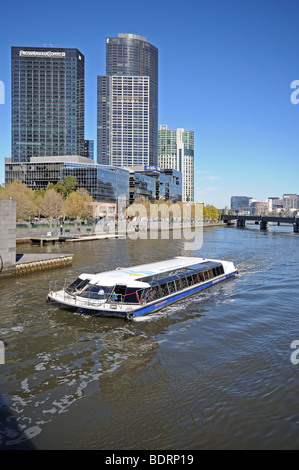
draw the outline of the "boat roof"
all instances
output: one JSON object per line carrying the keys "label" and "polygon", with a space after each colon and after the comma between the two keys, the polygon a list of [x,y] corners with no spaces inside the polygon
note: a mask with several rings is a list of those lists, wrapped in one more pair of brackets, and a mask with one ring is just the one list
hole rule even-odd
{"label": "boat roof", "polygon": [[138,287],[140,288],[149,286],[148,282],[144,279],[145,283],[141,279],[160,274],[165,273],[165,274],[178,269],[196,266],[200,268],[199,264],[203,264],[202,269],[206,268],[210,268],[223,263],[221,260],[215,260],[196,257],[186,257],[180,256],[175,258],[157,262],[151,263],[130,267],[118,267],[116,270],[104,272],[92,275],[82,274],[79,278],[86,279],[90,279],[91,284],[97,284],[105,286],[111,286],[117,284],[125,284],[131,287]]}

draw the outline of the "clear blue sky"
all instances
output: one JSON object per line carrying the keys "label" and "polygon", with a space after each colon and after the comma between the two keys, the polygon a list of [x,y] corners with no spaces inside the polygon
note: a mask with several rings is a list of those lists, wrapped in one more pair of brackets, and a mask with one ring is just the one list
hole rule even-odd
{"label": "clear blue sky", "polygon": [[219,208],[230,205],[230,195],[248,195],[260,201],[270,196],[280,196],[284,193],[299,193],[299,106],[291,103],[291,82],[299,79],[299,0],[199,0],[189,1],[152,0],[141,2],[136,0],[94,1],[65,0],[64,2],[22,1],[2,2],[0,13],[0,79],[5,85],[5,104],[0,105],[0,182],[4,182],[4,156],[10,156],[11,113],[10,106],[10,46],[32,46],[77,47],[85,56],[85,137],[96,141],[96,75],[105,74],[105,40],[107,36],[117,36],[118,32],[142,35],[159,49],[159,124],[167,124],[170,129],[181,127],[195,132],[195,191],[196,199]]}

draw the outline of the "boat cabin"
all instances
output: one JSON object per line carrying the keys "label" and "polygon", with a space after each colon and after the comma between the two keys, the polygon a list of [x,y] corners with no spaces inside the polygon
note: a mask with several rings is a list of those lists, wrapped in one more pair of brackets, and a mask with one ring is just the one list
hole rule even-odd
{"label": "boat cabin", "polygon": [[[191,288],[197,285],[208,282],[225,274],[223,264],[216,261],[207,261],[184,267],[179,267],[158,272],[153,272],[149,275],[138,274],[130,272],[124,268],[120,268],[115,271],[98,275],[89,275],[83,274],[77,279],[66,289],[66,293],[73,296],[77,296],[82,299],[94,300],[112,304],[118,303],[135,304],[146,304],[157,300]],[[134,276],[133,280],[130,276]]]}

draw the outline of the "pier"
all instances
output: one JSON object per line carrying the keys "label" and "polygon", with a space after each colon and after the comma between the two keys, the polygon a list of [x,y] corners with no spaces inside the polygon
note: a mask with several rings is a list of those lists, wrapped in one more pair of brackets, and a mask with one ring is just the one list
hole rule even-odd
{"label": "pier", "polygon": [[30,240],[32,244],[42,246],[50,243],[52,244],[64,242],[66,241],[66,237],[58,237],[51,236],[49,237],[47,236],[43,237],[31,237]]}
{"label": "pier", "polygon": [[256,216],[234,215],[228,215],[226,214],[221,216],[222,221],[228,225],[231,225],[235,220],[238,227],[245,227],[247,221],[252,221],[256,223],[254,224],[259,224],[261,230],[266,230],[268,226],[268,223],[275,223],[278,225],[283,224],[292,225],[294,233],[299,233],[299,217],[289,217],[267,216]]}

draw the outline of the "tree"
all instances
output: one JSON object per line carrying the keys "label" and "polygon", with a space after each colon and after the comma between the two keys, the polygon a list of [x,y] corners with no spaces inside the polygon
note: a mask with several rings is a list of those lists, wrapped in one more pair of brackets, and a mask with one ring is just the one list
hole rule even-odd
{"label": "tree", "polygon": [[47,190],[43,199],[42,208],[42,213],[45,217],[52,218],[57,218],[64,215],[64,203],[62,195],[58,193],[53,188]]}
{"label": "tree", "polygon": [[35,196],[34,191],[29,188],[23,183],[20,181],[16,180],[13,182],[8,184],[0,190],[0,199],[11,199],[16,200],[16,215],[17,221],[23,221],[34,216],[36,211],[35,200]]}
{"label": "tree", "polygon": [[46,192],[44,189],[37,189],[39,190],[35,190],[34,195],[35,212],[35,215],[39,215],[38,216],[39,219],[40,217],[43,212],[44,197]]}
{"label": "tree", "polygon": [[89,193],[84,189],[79,189],[76,191],[71,192],[65,201],[65,215],[72,219],[76,219],[79,221],[92,217],[92,208],[90,204],[93,200]]}
{"label": "tree", "polygon": [[217,220],[219,219],[219,213],[215,206],[211,205],[208,205],[203,207],[203,217],[206,218]]}
{"label": "tree", "polygon": [[50,189],[54,189],[54,185],[52,182],[50,184],[49,182],[46,188],[46,191]]}
{"label": "tree", "polygon": [[60,193],[64,198],[67,194],[67,190],[64,184],[60,181],[58,181],[54,187],[54,189],[55,189],[57,193]]}
{"label": "tree", "polygon": [[63,185],[65,189],[65,195],[68,196],[73,192],[76,191],[78,184],[77,178],[74,176],[66,176],[63,181]]}

